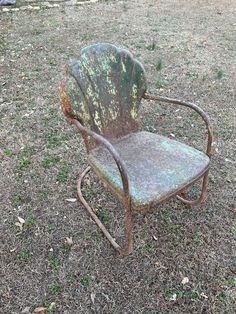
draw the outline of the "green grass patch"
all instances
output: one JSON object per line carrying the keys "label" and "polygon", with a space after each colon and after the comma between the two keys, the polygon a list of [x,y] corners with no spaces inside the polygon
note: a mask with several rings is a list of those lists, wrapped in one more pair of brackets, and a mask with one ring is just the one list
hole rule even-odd
{"label": "green grass patch", "polygon": [[231,235],[232,234],[234,239],[236,240],[236,227],[231,227],[230,230]]}
{"label": "green grass patch", "polygon": [[104,225],[108,225],[110,221],[110,219],[108,211],[105,209],[98,209],[96,212],[97,217],[99,218]]}
{"label": "green grass patch", "polygon": [[33,217],[27,217],[25,221],[25,226],[28,228],[32,228],[35,223],[35,218]]}
{"label": "green grass patch", "polygon": [[29,203],[30,202],[30,198],[31,197],[27,196],[21,194],[17,194],[13,197],[12,202],[13,207],[16,207],[26,203]]}
{"label": "green grass patch", "polygon": [[61,286],[57,284],[53,284],[51,288],[51,293],[54,295],[59,295],[62,291],[62,290]]}
{"label": "green grass patch", "polygon": [[30,250],[27,248],[23,248],[17,252],[17,256],[20,260],[25,261],[27,261],[29,259],[30,255]]}
{"label": "green grass patch", "polygon": [[217,79],[222,79],[225,75],[225,71],[222,69],[217,69],[216,71],[216,75]]}
{"label": "green grass patch", "polygon": [[186,76],[190,78],[196,79],[198,76],[198,74],[194,72],[189,71],[185,73],[185,77]]}
{"label": "green grass patch", "polygon": [[32,163],[32,160],[28,159],[21,159],[19,162],[19,169],[22,170],[29,167]]}
{"label": "green grass patch", "polygon": [[57,181],[61,183],[66,182],[68,179],[69,173],[71,169],[72,168],[68,165],[66,164],[62,166],[59,169],[57,176]]}
{"label": "green grass patch", "polygon": [[59,162],[60,158],[57,156],[46,155],[40,164],[41,167],[45,168],[49,168],[54,165],[58,162]]}
{"label": "green grass patch", "polygon": [[152,41],[151,43],[146,46],[146,49],[150,51],[153,51],[157,49],[157,47],[156,42]]}
{"label": "green grass patch", "polygon": [[52,255],[49,260],[50,266],[52,268],[53,272],[58,272],[58,270],[60,266],[60,262],[59,258],[55,255]]}
{"label": "green grass patch", "polygon": [[84,276],[81,280],[81,284],[84,286],[89,286],[87,285],[91,284],[92,280],[93,280],[91,275],[88,274]]}

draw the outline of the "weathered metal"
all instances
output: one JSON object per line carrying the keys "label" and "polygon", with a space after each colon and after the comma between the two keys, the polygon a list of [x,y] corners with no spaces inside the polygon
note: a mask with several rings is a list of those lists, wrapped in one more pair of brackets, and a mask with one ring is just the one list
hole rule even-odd
{"label": "weathered metal", "polygon": [[[192,184],[208,170],[210,161],[207,155],[189,146],[169,138],[152,133],[143,131],[130,134],[118,139],[110,141],[123,160],[129,179],[129,191],[132,202],[132,209],[135,211],[140,211],[155,207],[159,203],[182,190],[185,187]],[[123,196],[123,187],[119,172],[110,154],[102,147],[97,147],[91,151],[88,157],[89,164],[102,181],[122,200]]]}
{"label": "weathered metal", "polygon": [[188,107],[192,109],[198,113],[202,118],[204,121],[205,122],[208,134],[207,147],[206,153],[210,159],[212,154],[212,149],[213,133],[212,128],[209,117],[208,116],[200,107],[195,104],[192,103],[179,100],[165,97],[145,94],[143,97],[144,99],[157,101],[164,102],[168,103],[173,105],[174,104],[183,106]]}
{"label": "weathered metal", "polygon": [[[62,110],[68,117],[75,118],[82,123],[81,124],[95,132],[103,135],[108,139],[120,137],[135,131],[139,129],[139,123],[138,112],[141,100],[146,90],[146,80],[144,70],[142,66],[127,50],[118,48],[110,44],[98,44],[82,49],[79,59],[70,61],[66,68],[66,78],[61,82],[60,89]],[[91,144],[85,134],[82,134],[88,149],[92,148]]]}
{"label": "weathered metal", "polygon": [[[146,95],[146,82],[145,75],[142,65],[126,50],[120,49],[110,44],[97,44],[83,49],[78,60],[72,61],[66,70],[66,78],[60,83],[60,93],[61,107],[69,122],[75,125],[84,139],[91,167],[104,183],[111,189],[124,205],[127,245],[123,248],[115,241],[93,211],[82,195],[81,188],[83,177],[91,170],[88,166],[80,177],[77,186],[79,199],[88,211],[91,216],[115,249],[126,256],[132,252],[132,229],[134,209],[148,210],[153,206],[175,195],[186,204],[193,205],[203,202],[206,196],[210,160],[212,153],[212,129],[207,114],[195,104],[159,96]],[[190,147],[165,138],[144,132],[133,134],[133,132],[138,132],[139,122],[138,110],[142,98],[177,105],[186,106],[196,111],[203,119],[207,127],[208,139],[206,155]],[[203,177],[202,191],[199,199],[192,201],[186,200],[180,196],[182,191]],[[163,154],[162,164],[156,166],[161,154]],[[161,169],[166,167],[168,171],[161,176]],[[132,166],[132,153],[136,164]],[[149,184],[145,186],[145,174]],[[149,189],[153,195],[147,197]],[[181,170],[181,157],[182,161],[183,170]],[[177,151],[177,155],[174,159],[171,155],[175,156]],[[139,135],[140,144],[137,140]],[[159,177],[154,175],[159,173]]]}

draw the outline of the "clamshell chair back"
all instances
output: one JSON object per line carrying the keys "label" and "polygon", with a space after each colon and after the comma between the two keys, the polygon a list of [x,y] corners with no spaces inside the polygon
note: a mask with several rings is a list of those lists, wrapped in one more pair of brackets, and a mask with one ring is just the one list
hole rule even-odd
{"label": "clamshell chair back", "polygon": [[[136,60],[132,56],[127,50],[120,49],[110,44],[98,44],[82,49],[79,58],[70,62],[66,69],[66,79],[62,82],[60,87],[62,110],[67,116],[75,118],[84,126],[95,132],[104,136],[109,139],[116,138],[138,130],[139,126],[139,120],[138,113],[141,100],[146,90],[146,80],[144,70],[141,64]],[[87,135],[81,134],[85,136],[85,141],[88,143]]]}

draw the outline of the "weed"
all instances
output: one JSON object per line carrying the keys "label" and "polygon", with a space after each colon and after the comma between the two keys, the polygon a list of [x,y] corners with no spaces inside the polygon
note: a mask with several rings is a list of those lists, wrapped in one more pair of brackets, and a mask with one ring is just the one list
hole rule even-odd
{"label": "weed", "polygon": [[197,232],[195,233],[193,238],[195,243],[200,244],[204,243],[203,242],[202,232],[201,234],[201,232]]}
{"label": "weed", "polygon": [[25,221],[25,226],[29,228],[33,228],[31,227],[35,224],[35,220],[34,217],[28,217]]}
{"label": "weed", "polygon": [[48,143],[47,148],[50,148],[51,149],[56,147],[60,145],[61,145],[62,142],[68,139],[68,135],[66,134],[56,135],[55,132],[50,132],[45,135],[45,138]]}
{"label": "weed", "polygon": [[217,298],[221,303],[225,305],[229,303],[230,303],[230,298],[228,294],[224,291],[223,291],[219,293],[217,297]]}
{"label": "weed", "polygon": [[82,35],[81,38],[82,41],[90,41],[94,39],[94,35],[92,33],[89,33]]}
{"label": "weed", "polygon": [[47,200],[48,198],[48,194],[49,194],[48,190],[39,190],[37,193],[38,199],[41,201]]}
{"label": "weed", "polygon": [[75,278],[76,277],[75,274],[72,273],[72,272],[68,272],[70,273],[67,273],[65,277],[67,281],[73,281]]}
{"label": "weed", "polygon": [[51,290],[52,294],[57,295],[58,295],[62,292],[62,288],[57,284],[53,284],[51,288]]}
{"label": "weed", "polygon": [[73,240],[79,240],[80,238],[79,234],[75,231],[74,230],[70,230],[68,233],[70,237],[73,237]]}
{"label": "weed", "polygon": [[180,225],[174,224],[172,222],[171,216],[169,211],[167,209],[163,214],[163,219],[166,229],[171,232],[174,233],[180,228]]}
{"label": "weed", "polygon": [[57,181],[61,182],[62,183],[67,181],[70,170],[70,166],[66,164],[62,166],[61,167],[58,172],[57,177]]}
{"label": "weed", "polygon": [[8,157],[12,157],[14,155],[13,151],[9,150],[11,149],[6,149],[4,152],[4,154]]}
{"label": "weed", "polygon": [[197,301],[196,300],[200,297],[199,296],[198,292],[194,290],[189,290],[191,291],[186,291],[184,294],[186,298],[187,299],[191,302]]}
{"label": "weed", "polygon": [[156,69],[156,71],[161,71],[163,67],[163,63],[161,59],[158,59],[158,60],[155,67]]}
{"label": "weed", "polygon": [[83,286],[88,286],[92,281],[92,276],[88,274],[86,275],[82,278],[81,283]]}
{"label": "weed", "polygon": [[146,49],[150,51],[153,51],[157,49],[157,46],[155,42],[153,40],[152,43],[146,46]]}
{"label": "weed", "polygon": [[140,253],[141,256],[144,256],[149,253],[151,254],[155,252],[155,247],[151,244],[146,244],[143,248]]}
{"label": "weed", "polygon": [[232,227],[231,226],[230,231],[236,241],[236,227]]}
{"label": "weed", "polygon": [[43,160],[40,164],[41,167],[45,168],[49,168],[57,163],[60,159],[60,158],[56,156],[55,158],[55,156],[45,155]]}
{"label": "weed", "polygon": [[177,297],[178,297],[178,299],[187,301],[191,303],[196,301],[199,297],[199,295],[197,291],[193,290],[187,290],[182,287],[178,287],[175,289],[170,288],[166,288],[163,290],[163,294],[166,299],[171,299],[171,296],[172,298],[175,293]]}
{"label": "weed", "polygon": [[21,153],[22,155],[23,156],[27,158],[28,158],[36,154],[37,152],[35,148],[33,147],[25,147],[22,151]]}
{"label": "weed", "polygon": [[55,226],[57,225],[51,224],[48,225],[48,230],[47,230],[49,234],[52,234],[55,230],[56,232],[57,227]]}
{"label": "weed", "polygon": [[157,88],[161,88],[163,86],[161,74],[158,72],[156,75],[155,84]]}
{"label": "weed", "polygon": [[166,288],[163,290],[163,294],[166,299],[170,299],[173,295],[174,294],[174,290],[170,288]]}
{"label": "weed", "polygon": [[52,255],[49,260],[51,268],[52,268],[53,272],[57,272],[60,266],[60,262],[57,256],[53,255]]}
{"label": "weed", "polygon": [[30,198],[20,194],[16,194],[13,199],[12,202],[13,207],[16,207],[21,205],[30,201]]}
{"label": "weed", "polygon": [[186,76],[190,78],[196,79],[198,76],[198,74],[193,72],[188,71],[188,72],[185,73]]}
{"label": "weed", "polygon": [[232,278],[231,278],[229,282],[230,282],[230,284],[234,287],[236,287],[236,277]]}
{"label": "weed", "polygon": [[193,111],[193,112],[190,113],[190,117],[194,120],[198,119],[199,115],[198,113]]}
{"label": "weed", "polygon": [[28,167],[32,164],[32,161],[29,159],[23,159],[19,161],[19,169],[21,170]]}
{"label": "weed", "polygon": [[224,70],[220,69],[219,68],[216,72],[216,75],[217,79],[222,79],[225,75],[225,74]]}
{"label": "weed", "polygon": [[17,256],[20,260],[27,261],[29,259],[30,255],[30,250],[27,248],[23,248],[17,252]]}
{"label": "weed", "polygon": [[108,214],[107,210],[103,209],[98,209],[96,212],[97,217],[101,220],[104,225],[108,225],[110,221],[109,212]]}
{"label": "weed", "polygon": [[54,302],[48,301],[50,300],[45,300],[43,304],[43,306],[47,308],[49,310],[47,311],[54,312],[55,312],[56,308],[56,303]]}

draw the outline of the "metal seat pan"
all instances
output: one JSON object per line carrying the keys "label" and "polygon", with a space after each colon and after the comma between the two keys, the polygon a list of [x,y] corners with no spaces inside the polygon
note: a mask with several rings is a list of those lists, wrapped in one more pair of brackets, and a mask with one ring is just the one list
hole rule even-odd
{"label": "metal seat pan", "polygon": [[[201,178],[208,169],[210,160],[208,156],[200,151],[182,143],[153,133],[142,131],[143,132],[132,133],[121,138],[110,141],[123,160],[126,168],[129,180],[129,186],[132,204],[132,208],[139,211],[147,209],[176,194],[189,185]],[[107,150],[104,147],[100,146],[93,149],[89,155],[89,162],[92,168],[105,184],[122,199],[123,193],[123,187],[119,171],[113,159]]]}

